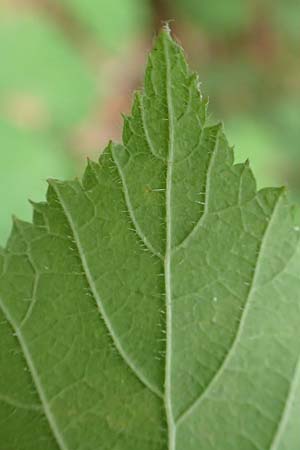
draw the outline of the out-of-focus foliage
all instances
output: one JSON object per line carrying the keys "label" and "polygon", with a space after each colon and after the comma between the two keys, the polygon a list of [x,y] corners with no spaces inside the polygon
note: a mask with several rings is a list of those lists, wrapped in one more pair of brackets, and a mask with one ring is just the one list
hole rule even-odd
{"label": "out-of-focus foliage", "polygon": [[265,0],[266,5],[274,25],[279,32],[291,39],[299,46],[300,32],[299,22],[300,18],[300,9],[298,0]]}
{"label": "out-of-focus foliage", "polygon": [[43,198],[45,179],[51,172],[53,176],[64,176],[68,173],[74,173],[74,164],[64,148],[64,138],[66,130],[85,116],[90,109],[95,89],[91,76],[76,52],[51,23],[45,19],[41,20],[35,14],[1,14],[0,25],[0,48],[1,60],[0,83],[0,196],[1,206],[0,237],[6,236],[10,226],[10,216],[13,211],[27,219],[31,214],[27,199],[30,195],[33,199]]}
{"label": "out-of-focus foliage", "polygon": [[230,38],[233,34],[245,34],[253,24],[262,18],[266,18],[269,24],[274,27],[274,31],[287,37],[298,40],[300,36],[299,17],[300,17],[299,4],[298,0],[261,0],[257,1],[247,0],[228,0],[223,2],[216,0],[175,0],[172,2],[169,0],[169,4],[174,3],[178,13],[198,24],[202,28],[209,32],[211,36],[224,35],[226,39]]}
{"label": "out-of-focus foliage", "polygon": [[300,199],[300,58],[300,5],[298,0],[225,0],[88,0],[0,0],[0,200],[1,204],[0,243],[5,241],[9,229],[10,217],[13,212],[25,220],[29,218],[29,208],[23,200],[28,197],[38,201],[43,199],[44,179],[49,176],[65,178],[80,173],[86,156],[96,156],[109,138],[119,139],[121,127],[120,113],[129,109],[130,92],[140,86],[144,55],[149,48],[155,31],[163,20],[174,19],[172,26],[174,33],[186,48],[190,63],[200,74],[204,95],[213,98],[210,109],[215,119],[223,118],[231,144],[235,146],[237,158],[240,162],[249,156],[260,186],[287,184],[293,189],[295,199]]}
{"label": "out-of-focus foliage", "polygon": [[253,14],[253,8],[251,7],[251,3],[244,0],[229,0],[223,1],[201,0],[175,0],[176,5],[181,14],[194,21],[207,30],[212,34],[220,35],[225,33],[234,34],[245,30],[250,25]]}
{"label": "out-of-focus foliage", "polygon": [[262,125],[260,125],[254,121],[252,117],[237,117],[228,121],[226,128],[230,142],[234,142],[235,152],[235,157],[237,162],[244,162],[251,154],[251,166],[257,177],[258,187],[264,187],[269,183],[274,184],[274,172],[280,166],[281,160],[277,142],[272,132]]}
{"label": "out-of-focus foliage", "polygon": [[41,20],[36,16],[26,14],[25,16],[15,15],[4,16],[1,20],[0,33],[0,48],[1,60],[0,83],[0,94],[1,102],[6,110],[15,108],[15,114],[17,115],[18,102],[22,103],[22,99],[27,98],[28,108],[33,107],[38,108],[36,120],[38,123],[32,125],[56,128],[64,128],[79,120],[87,114],[91,105],[95,90],[91,76],[74,49],[54,26],[45,19]]}
{"label": "out-of-focus foliage", "polygon": [[147,1],[135,0],[93,0],[86,1],[82,0],[62,0],[62,3],[70,8],[75,15],[88,30],[95,35],[101,45],[114,50],[118,49],[131,37],[144,30],[149,24],[149,18],[150,16],[149,5]]}
{"label": "out-of-focus foliage", "polygon": [[35,199],[39,198],[43,199],[46,185],[45,180],[51,176],[62,177],[68,174],[71,175],[74,170],[70,160],[65,153],[61,151],[60,143],[52,136],[36,131],[28,131],[14,126],[1,120],[0,125],[1,158],[0,171],[0,197],[2,205],[1,207],[0,236],[3,237],[7,236],[7,232],[11,227],[11,213],[17,210],[17,214],[25,218],[30,218],[32,209],[28,202],[28,198]]}

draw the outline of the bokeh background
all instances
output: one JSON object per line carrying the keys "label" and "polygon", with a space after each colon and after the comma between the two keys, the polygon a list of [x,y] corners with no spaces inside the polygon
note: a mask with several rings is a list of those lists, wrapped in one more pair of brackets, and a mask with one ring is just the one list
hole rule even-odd
{"label": "bokeh background", "polygon": [[0,0],[0,244],[4,243],[9,233],[12,212],[22,219],[31,219],[31,209],[27,199],[43,200],[46,189],[45,178],[69,178],[81,174],[87,157],[96,158],[109,139],[120,140],[122,123],[121,112],[129,113],[132,91],[141,86],[146,54],[151,47],[153,37],[163,21],[171,19],[173,32],[185,49],[190,65],[199,72],[204,95],[210,97],[210,111],[212,120],[223,120],[230,143],[235,145],[237,162],[249,157],[260,186],[288,184],[296,201],[300,201],[300,0],[40,0]]}

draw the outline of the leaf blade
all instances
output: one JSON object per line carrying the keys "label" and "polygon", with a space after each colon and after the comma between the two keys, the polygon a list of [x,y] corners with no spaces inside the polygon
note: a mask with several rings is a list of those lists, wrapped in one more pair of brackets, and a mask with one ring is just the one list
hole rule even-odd
{"label": "leaf blade", "polygon": [[[7,380],[0,388],[0,402],[14,411],[15,420],[25,429],[29,423],[22,414],[22,405],[30,409],[35,421],[49,418],[36,441],[41,448],[83,449],[200,450],[296,449],[300,438],[296,428],[294,396],[298,395],[299,333],[299,211],[292,208],[282,189],[265,189],[257,192],[254,178],[248,164],[234,164],[233,153],[225,137],[222,125],[206,125],[206,103],[199,92],[197,78],[187,67],[182,51],[166,29],[158,38],[148,64],[144,92],[135,96],[132,116],[125,119],[123,145],[110,144],[97,163],[89,162],[82,181],[62,182],[50,180],[46,203],[34,205],[34,225],[16,221],[6,249],[1,256],[0,298],[3,308],[13,320],[15,331],[27,345],[22,354],[30,354],[32,379],[20,376],[20,362],[15,342],[7,337],[7,323],[0,331],[8,343],[8,351],[1,350],[0,364],[7,359],[15,370],[12,375],[17,387],[12,393]],[[8,431],[5,435],[5,450],[32,448],[33,437],[28,434],[24,440]],[[28,394],[28,383],[35,392]]]}

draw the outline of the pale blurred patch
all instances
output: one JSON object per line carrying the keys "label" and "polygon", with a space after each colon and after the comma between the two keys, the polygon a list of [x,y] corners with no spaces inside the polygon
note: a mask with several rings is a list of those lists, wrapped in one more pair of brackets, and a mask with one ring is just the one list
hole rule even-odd
{"label": "pale blurred patch", "polygon": [[30,93],[15,92],[10,94],[8,93],[1,106],[1,114],[9,121],[16,126],[22,128],[34,130],[41,130],[47,128],[51,122],[51,118],[45,100],[41,97],[35,96]]}

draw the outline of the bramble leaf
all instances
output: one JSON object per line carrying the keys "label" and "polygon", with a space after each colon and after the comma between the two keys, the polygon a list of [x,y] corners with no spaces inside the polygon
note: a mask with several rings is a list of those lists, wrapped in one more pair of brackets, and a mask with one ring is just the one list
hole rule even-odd
{"label": "bramble leaf", "polygon": [[165,29],[157,39],[147,66],[144,91],[135,95],[131,117],[125,118],[123,145],[110,144],[97,163],[89,162],[82,181],[61,182],[50,179],[46,203],[34,204],[33,225],[16,220],[7,247],[0,255],[0,369],[0,450],[240,450],[299,450],[300,429],[298,425],[300,389],[300,289],[299,210],[291,206],[284,189],[265,189],[258,192],[248,163],[234,165],[233,152],[225,138],[222,125],[209,126],[206,122],[206,103],[201,96],[197,77],[187,66],[181,49]]}

